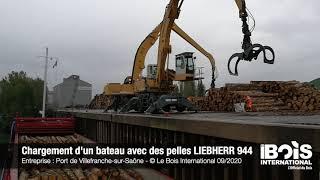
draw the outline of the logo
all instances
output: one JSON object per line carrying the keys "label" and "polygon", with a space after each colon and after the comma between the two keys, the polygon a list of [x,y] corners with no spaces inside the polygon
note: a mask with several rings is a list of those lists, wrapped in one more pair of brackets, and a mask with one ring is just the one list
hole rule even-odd
{"label": "logo", "polygon": [[260,164],[262,165],[283,166],[288,166],[288,169],[298,169],[307,170],[312,169],[312,164],[311,159],[313,154],[312,151],[312,146],[308,144],[301,144],[301,146],[298,142],[294,141],[291,141],[291,144],[283,144],[279,146],[278,146],[274,144],[261,144],[260,147],[260,157],[261,159]]}

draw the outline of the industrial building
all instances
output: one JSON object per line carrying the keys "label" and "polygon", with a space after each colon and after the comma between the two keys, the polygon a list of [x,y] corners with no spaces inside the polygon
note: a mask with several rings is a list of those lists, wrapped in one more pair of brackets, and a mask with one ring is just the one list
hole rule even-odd
{"label": "industrial building", "polygon": [[57,108],[74,107],[84,107],[86,106],[90,103],[92,95],[92,86],[91,84],[80,79],[81,78],[77,75],[72,75],[67,78],[64,78],[62,83],[59,84],[53,87],[53,106]]}

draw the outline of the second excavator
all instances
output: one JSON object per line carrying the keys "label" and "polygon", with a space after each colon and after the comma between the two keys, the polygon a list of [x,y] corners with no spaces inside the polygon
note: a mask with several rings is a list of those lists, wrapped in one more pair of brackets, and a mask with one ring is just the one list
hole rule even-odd
{"label": "second excavator", "polygon": [[[216,71],[215,58],[203,48],[177,25],[175,21],[179,16],[184,0],[171,0],[168,4],[162,21],[142,42],[137,50],[135,57],[132,71],[132,75],[127,77],[123,84],[117,83],[108,83],[104,88],[103,94],[94,98],[89,107],[92,108],[103,108],[107,110],[111,109],[122,112],[128,112],[134,110],[138,112],[144,112],[153,113],[163,111],[169,111],[173,108],[180,112],[185,110],[196,111],[197,109],[186,98],[173,93],[175,87],[172,81],[191,81],[195,80],[195,70],[193,53],[188,52],[177,55],[175,60],[176,64],[176,71],[168,68],[169,55],[171,52],[170,38],[172,30],[208,58],[211,65],[212,73],[211,88],[215,87]],[[245,2],[244,0],[235,0],[239,11],[240,17],[243,23],[242,27],[242,31],[244,35],[242,49],[245,50],[241,53],[236,53],[229,58],[228,65],[228,70],[231,75],[238,75],[238,64],[241,60],[250,61],[257,58],[262,51],[265,64],[274,64],[274,52],[272,48],[268,46],[263,46],[259,44],[252,44],[251,39],[251,32],[248,23],[248,14]],[[154,45],[157,40],[159,40],[157,60],[157,64],[152,64],[147,66],[147,77],[142,76],[142,72],[145,68],[145,62],[146,56],[150,48]],[[231,62],[234,58],[238,58],[235,63],[235,71],[231,72]],[[266,53],[267,49],[271,52],[272,58],[267,60]]]}

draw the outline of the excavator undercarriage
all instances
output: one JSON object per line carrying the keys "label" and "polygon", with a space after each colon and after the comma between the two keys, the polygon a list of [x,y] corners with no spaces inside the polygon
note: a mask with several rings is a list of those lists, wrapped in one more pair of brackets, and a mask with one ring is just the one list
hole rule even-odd
{"label": "excavator undercarriage", "polygon": [[[123,113],[132,111],[139,112],[153,113],[168,112],[172,110],[175,110],[179,112],[182,112],[186,110],[191,111],[197,111],[197,108],[186,98],[178,95],[172,94],[165,94],[163,95],[151,93],[143,93],[136,96],[128,95],[114,95],[110,96],[102,94],[101,95],[97,95],[91,103],[89,108],[94,109],[103,109],[106,111],[110,111],[108,110],[121,112]],[[109,102],[111,103],[104,103]]]}
{"label": "excavator undercarriage", "polygon": [[[159,89],[152,86],[156,78],[157,70],[157,65],[153,64],[148,65],[147,70],[147,76],[142,78],[142,80],[138,83],[132,84],[132,77],[127,77],[123,84],[113,83],[108,84],[105,88],[104,94],[97,95],[88,107],[92,109],[104,109],[107,111],[111,110],[119,112],[128,112],[133,111],[150,113],[169,112],[170,110],[174,110],[181,112],[186,110],[191,111],[198,111],[186,98],[174,93],[174,88],[178,88],[172,84],[175,79],[182,80],[189,80],[187,81],[198,79],[195,75],[194,57],[192,52],[186,52],[176,55],[176,70],[168,69],[164,72],[166,77],[160,84]],[[144,90],[134,94],[129,92],[128,89],[142,89]]]}

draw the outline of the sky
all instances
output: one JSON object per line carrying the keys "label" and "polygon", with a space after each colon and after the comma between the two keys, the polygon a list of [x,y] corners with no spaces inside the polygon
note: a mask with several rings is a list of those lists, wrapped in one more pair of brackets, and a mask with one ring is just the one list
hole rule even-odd
{"label": "sky", "polygon": [[[49,47],[49,56],[59,57],[58,66],[53,69],[54,61],[49,62],[48,83],[50,88],[72,74],[80,75],[81,79],[93,84],[93,94],[102,93],[105,84],[111,82],[123,82],[126,76],[131,75],[135,53],[142,40],[161,22],[168,0],[129,0],[125,1],[93,0],[0,0],[0,79],[12,71],[26,71],[31,77],[43,77],[44,65],[44,59],[37,57],[45,55],[45,47]],[[300,0],[246,0],[246,4],[256,19],[256,27],[252,35],[252,42],[273,47],[276,54],[275,65],[264,64],[261,56],[257,61],[239,63],[239,77],[229,76],[227,69],[227,61],[234,52],[241,52],[242,32],[237,7],[233,0],[185,0],[177,24],[215,57],[219,74],[216,84],[221,87],[226,83],[248,82],[252,80],[290,80],[309,81],[320,77],[319,69],[320,63],[318,55],[320,51],[320,23],[319,0],[304,1]],[[170,57],[170,67],[174,67],[174,55],[186,51],[195,52],[197,67],[205,67],[204,74],[206,87],[209,87],[211,74],[210,64],[208,60],[174,33],[172,34],[171,40],[172,50]],[[157,42],[147,55],[146,64],[155,63],[157,52]]]}

